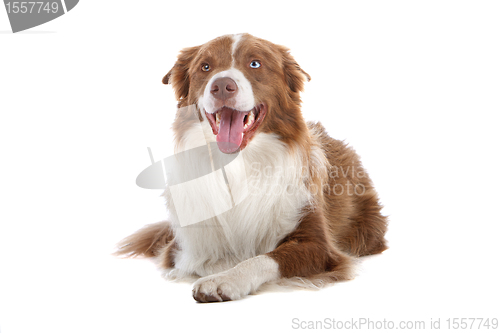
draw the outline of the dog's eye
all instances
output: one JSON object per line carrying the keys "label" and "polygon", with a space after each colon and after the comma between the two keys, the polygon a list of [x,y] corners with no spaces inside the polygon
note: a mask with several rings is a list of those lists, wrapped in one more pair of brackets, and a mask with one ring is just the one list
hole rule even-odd
{"label": "dog's eye", "polygon": [[208,72],[210,69],[210,65],[208,64],[202,64],[201,68],[202,70],[203,71]]}
{"label": "dog's eye", "polygon": [[258,61],[255,60],[251,62],[249,66],[252,68],[259,68],[261,65],[262,64]]}

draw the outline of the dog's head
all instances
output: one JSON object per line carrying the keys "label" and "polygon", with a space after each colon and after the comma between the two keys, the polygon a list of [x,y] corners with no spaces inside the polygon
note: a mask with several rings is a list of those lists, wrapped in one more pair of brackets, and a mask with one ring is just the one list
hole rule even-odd
{"label": "dog's head", "polygon": [[[300,112],[300,92],[306,79],[310,80],[309,75],[302,70],[290,54],[287,48],[247,34],[222,36],[202,45],[182,50],[175,65],[163,79],[163,83],[172,84],[179,104],[179,112],[186,106],[195,105],[200,121],[207,121],[211,126],[220,150],[225,153],[233,153],[246,147],[258,132],[274,132],[283,141],[291,140],[305,125]],[[182,115],[178,115],[177,119],[182,119]]]}

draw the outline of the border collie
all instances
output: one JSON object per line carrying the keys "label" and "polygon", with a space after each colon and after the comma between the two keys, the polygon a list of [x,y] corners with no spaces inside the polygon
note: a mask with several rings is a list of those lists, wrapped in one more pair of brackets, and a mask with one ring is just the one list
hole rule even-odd
{"label": "border collie", "polygon": [[248,34],[224,35],[202,45],[183,49],[173,67],[163,79],[163,83],[172,85],[179,106],[173,126],[176,156],[184,156],[167,169],[167,187],[164,193],[170,220],[146,226],[119,243],[117,254],[128,257],[143,256],[156,258],[160,267],[169,271],[168,276],[175,278],[196,277],[192,296],[199,302],[214,302],[240,299],[266,283],[297,279],[324,283],[352,279],[355,257],[380,253],[387,248],[384,237],[387,227],[386,217],[382,215],[378,196],[355,151],[344,143],[330,137],[320,123],[305,122],[301,113],[300,93],[310,77],[297,63],[286,48]]}

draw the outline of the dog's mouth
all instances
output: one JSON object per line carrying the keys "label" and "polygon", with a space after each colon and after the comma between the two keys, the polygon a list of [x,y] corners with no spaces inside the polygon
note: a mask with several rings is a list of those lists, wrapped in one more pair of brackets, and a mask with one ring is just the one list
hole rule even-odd
{"label": "dog's mouth", "polygon": [[223,107],[212,113],[205,112],[207,118],[212,128],[213,133],[216,137],[217,144],[221,152],[228,154],[233,153],[243,148],[247,145],[248,141],[255,133],[257,129],[261,124],[267,112],[267,106],[264,104],[259,104],[249,111],[240,111],[227,107]]}

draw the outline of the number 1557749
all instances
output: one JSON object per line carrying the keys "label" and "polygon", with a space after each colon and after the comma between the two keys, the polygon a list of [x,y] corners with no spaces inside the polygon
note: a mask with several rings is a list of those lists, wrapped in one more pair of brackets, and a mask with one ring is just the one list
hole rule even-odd
{"label": "number 1557749", "polygon": [[48,1],[46,2],[7,2],[5,3],[7,10],[10,15],[12,13],[17,14],[19,13],[23,14],[30,13],[30,14],[35,13],[57,13],[59,10],[59,6],[58,2],[52,2]]}

